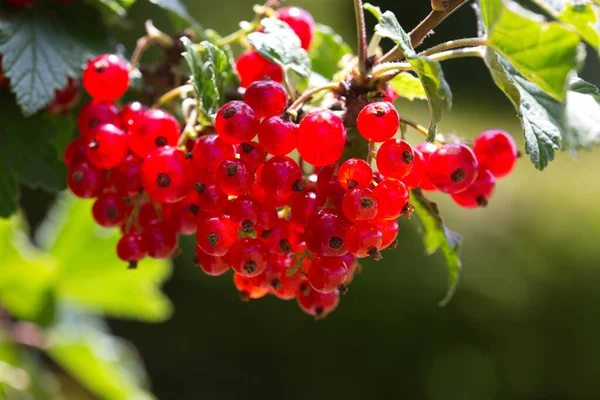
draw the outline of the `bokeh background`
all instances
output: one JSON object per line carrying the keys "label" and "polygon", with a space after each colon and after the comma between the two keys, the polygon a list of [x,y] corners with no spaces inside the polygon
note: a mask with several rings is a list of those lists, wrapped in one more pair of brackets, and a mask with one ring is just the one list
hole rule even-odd
{"label": "bokeh background", "polygon": [[[193,241],[184,241],[185,252],[175,260],[174,275],[164,288],[176,307],[171,320],[155,325],[123,321],[109,321],[114,333],[134,342],[146,363],[154,392],[159,399],[335,399],[398,398],[416,400],[520,399],[539,400],[600,398],[600,200],[600,153],[581,152],[574,158],[563,152],[542,174],[523,156],[513,174],[498,183],[496,194],[486,210],[462,210],[446,198],[437,195],[447,225],[464,236],[463,269],[460,286],[452,302],[445,309],[436,306],[446,291],[446,271],[441,255],[425,256],[416,221],[402,221],[399,247],[378,263],[363,261],[363,273],[356,278],[336,311],[323,321],[315,321],[303,314],[295,304],[270,297],[248,303],[240,303],[230,275],[210,279],[191,265]],[[494,86],[481,60],[465,59],[445,62],[444,69],[455,96],[453,111],[446,115],[440,130],[471,138],[489,127],[502,128],[514,134],[523,150],[520,126],[513,107]],[[236,30],[238,21],[251,19],[253,0],[187,0],[188,9],[199,22],[224,34]],[[354,18],[351,0],[297,0],[291,3],[308,9],[318,21],[331,26],[355,48]],[[143,20],[150,18],[166,32],[170,26],[163,11],[140,1],[131,9],[132,23],[118,31],[120,41],[130,50],[143,31]],[[466,5],[441,26],[425,45],[475,35],[476,23],[472,9]],[[411,29],[431,9],[428,0],[410,1],[376,0],[373,4],[394,11],[404,28]],[[36,191],[26,191],[23,202],[33,224],[42,218],[51,199]],[[426,103],[398,102],[400,114],[423,123],[428,120]],[[594,54],[582,75],[586,79],[600,84],[600,65]],[[69,398],[80,399],[94,398],[73,386]],[[415,144],[421,139],[411,132],[407,138]]]}

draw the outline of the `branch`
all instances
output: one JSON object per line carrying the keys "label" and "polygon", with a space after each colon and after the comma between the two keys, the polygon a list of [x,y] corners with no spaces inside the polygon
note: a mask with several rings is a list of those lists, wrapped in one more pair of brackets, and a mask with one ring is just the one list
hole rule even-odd
{"label": "branch", "polygon": [[363,6],[362,0],[354,0],[355,17],[356,21],[358,41],[358,63],[359,71],[362,77],[366,76],[367,72],[366,59],[367,61],[367,44],[366,31]]}

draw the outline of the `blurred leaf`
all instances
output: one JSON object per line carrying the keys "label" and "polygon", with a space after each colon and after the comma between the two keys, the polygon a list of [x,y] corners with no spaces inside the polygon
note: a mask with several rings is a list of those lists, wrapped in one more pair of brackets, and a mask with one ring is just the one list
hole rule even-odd
{"label": "blurred leaf", "polygon": [[70,194],[61,197],[44,222],[38,233],[40,242],[58,261],[56,292],[59,299],[65,298],[112,316],[150,321],[164,321],[171,315],[172,307],[167,297],[161,292],[160,287],[171,273],[171,261],[147,259],[140,263],[137,269],[132,270],[116,257],[115,250],[120,234],[117,229],[109,230],[99,228],[94,222],[91,212],[92,201],[75,200]]}
{"label": "blurred leaf", "polygon": [[441,217],[437,204],[428,200],[423,194],[420,189],[414,189],[411,194],[411,203],[415,208],[415,213],[419,219],[423,228],[424,234],[424,243],[426,251],[430,256],[441,248],[448,270],[448,280],[449,288],[446,296],[439,304],[442,306],[446,306],[453,296],[458,284],[462,263],[459,255],[462,244],[462,237],[446,227]]}
{"label": "blurred leaf", "polygon": [[402,28],[392,12],[386,11],[381,16],[375,30],[380,36],[391,39],[398,44],[405,57],[410,63],[414,69],[424,88],[428,101],[430,112],[430,121],[428,141],[433,141],[437,132],[437,126],[442,117],[444,110],[450,109],[452,101],[452,94],[450,88],[444,78],[443,72],[440,63],[423,56],[419,56],[415,51],[412,46],[410,38]]}
{"label": "blurred leaf", "polygon": [[146,383],[146,374],[139,356],[133,346],[121,339],[109,334],[107,327],[101,319],[82,313],[72,308],[64,307],[60,310],[57,324],[47,331],[48,341],[47,353],[55,362],[78,380],[83,385],[101,398],[109,400],[134,399],[151,399],[154,397],[145,389]]}
{"label": "blurred leaf", "polygon": [[527,79],[534,83],[551,96],[559,100],[564,100],[568,84],[569,77],[580,68],[585,58],[585,50],[582,46],[578,35],[570,29],[557,22],[546,22],[542,17],[527,10],[511,0],[480,0],[482,5],[482,16],[485,26],[489,43],[518,71]]}
{"label": "blurred leaf", "polygon": [[421,81],[409,72],[402,72],[388,82],[389,86],[393,89],[396,94],[411,101],[415,99],[425,100],[427,99],[427,95]]}
{"label": "blurred leaf", "polygon": [[38,250],[30,243],[24,228],[24,222],[20,215],[7,220],[0,220],[0,303],[14,316],[23,320],[36,320],[44,310],[48,298],[48,294],[54,282],[57,270],[56,262],[53,257]]}
{"label": "blurred leaf", "polygon": [[179,0],[148,0],[152,3],[170,12],[171,18],[173,22],[175,30],[182,31],[191,26],[196,32],[203,32],[203,28],[189,13],[185,5]]}
{"label": "blurred leaf", "polygon": [[571,150],[588,149],[595,145],[600,145],[600,93],[597,87],[575,76],[571,81],[570,89],[567,93],[565,113],[562,120],[563,124],[563,143],[565,147]]}
{"label": "blurred leaf", "polygon": [[116,14],[121,17],[124,17],[127,13],[127,9],[134,4],[136,0],[94,0],[95,3],[101,5],[106,9]]}
{"label": "blurred leaf", "polygon": [[328,79],[332,79],[339,69],[338,65],[343,57],[348,54],[352,54],[351,47],[344,42],[342,37],[333,31],[333,29],[325,25],[317,24],[308,54],[311,61],[313,71]]}
{"label": "blurred leaf", "polygon": [[52,101],[56,90],[66,86],[68,76],[75,77],[80,76],[82,63],[108,48],[108,33],[100,23],[99,15],[86,11],[87,7],[78,4],[56,5],[57,11],[52,4],[46,6],[38,5],[23,12],[8,12],[0,9],[0,52],[3,56],[2,63],[4,74],[11,79],[11,89],[16,95],[17,101],[25,115],[32,115]]}
{"label": "blurred leaf", "polygon": [[274,18],[266,18],[261,21],[263,28],[263,32],[253,32],[248,35],[248,41],[253,46],[256,51],[269,60],[281,66],[285,72],[288,79],[290,78],[289,72],[292,71],[303,81],[308,81],[311,71],[311,61],[307,53],[301,46],[300,40],[291,28],[285,23]]}
{"label": "blurred leaf", "polygon": [[0,222],[3,218],[7,218],[15,213],[19,206],[20,191],[17,177],[14,171],[7,169],[0,158],[0,167],[3,172],[0,176]]}

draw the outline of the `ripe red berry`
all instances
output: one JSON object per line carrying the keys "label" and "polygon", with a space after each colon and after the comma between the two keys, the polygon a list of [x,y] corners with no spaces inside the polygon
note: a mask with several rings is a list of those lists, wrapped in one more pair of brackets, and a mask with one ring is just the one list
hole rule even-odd
{"label": "ripe red berry", "polygon": [[385,97],[383,100],[383,101],[391,103],[393,103],[399,96],[392,88],[391,86],[388,86],[385,91]]}
{"label": "ripe red berry", "polygon": [[298,232],[293,224],[289,220],[278,218],[268,230],[264,230],[261,234],[261,238],[266,245],[270,253],[280,256],[288,255],[297,251],[300,240]]}
{"label": "ripe red berry", "polygon": [[308,249],[318,256],[331,257],[338,257],[342,256],[348,252],[344,239],[346,234],[347,228],[341,219],[338,215],[328,211],[321,211],[309,219],[305,231],[305,239]]}
{"label": "ripe red berry", "polygon": [[312,191],[308,191],[300,194],[296,197],[291,205],[291,214],[290,221],[298,227],[298,228],[303,230],[309,218],[317,212],[318,205],[317,200],[317,194]]}
{"label": "ripe red berry", "polygon": [[246,163],[240,159],[230,159],[222,162],[219,166],[216,173],[217,181],[219,188],[228,195],[236,196],[240,196],[250,191],[251,187],[254,182],[254,173],[251,167]]}
{"label": "ripe red berry", "polygon": [[313,289],[320,293],[330,293],[338,289],[346,280],[348,276],[348,270],[344,262],[342,257],[316,257],[309,269],[307,279],[312,289]]}
{"label": "ripe red berry", "polygon": [[347,190],[357,188],[367,188],[370,186],[373,175],[372,169],[366,161],[360,159],[352,158],[341,164],[338,173],[338,179],[342,187]]}
{"label": "ripe red berry", "polygon": [[500,130],[489,130],[481,133],[476,139],[474,145],[474,152],[481,168],[488,169],[496,178],[500,178],[509,174],[514,167],[518,156],[518,152],[514,140],[507,132]]}
{"label": "ripe red berry", "polygon": [[283,82],[283,71],[280,66],[268,60],[255,51],[247,51],[240,56],[236,62],[236,68],[239,75],[242,87],[247,87],[253,82],[262,80],[267,77],[274,81],[279,82]]}
{"label": "ripe red berry", "polygon": [[357,127],[361,135],[366,139],[373,142],[382,142],[391,139],[396,133],[399,127],[399,116],[393,105],[387,102],[378,102],[369,104],[362,109],[359,114],[357,120]]}
{"label": "ripe red berry", "polygon": [[[256,181],[253,185],[250,194],[254,197],[258,199],[262,204],[270,204],[276,207],[283,207],[291,204],[295,198],[298,193],[293,193],[292,195],[284,197],[274,197],[271,193],[267,192],[263,185],[260,181]],[[257,178],[260,179],[260,174],[257,174]]]}
{"label": "ripe red berry", "polygon": [[304,160],[315,166],[323,166],[336,163],[342,155],[346,144],[346,131],[342,120],[331,112],[327,111],[318,111],[310,113],[303,118],[299,124],[298,151]]}
{"label": "ripe red berry", "polygon": [[220,276],[229,271],[230,267],[225,261],[222,257],[217,257],[206,254],[200,247],[196,246],[196,258],[194,261],[203,272],[210,276]]}
{"label": "ripe red berry", "polygon": [[122,108],[119,114],[120,124],[122,128],[128,130],[133,128],[137,126],[144,119],[147,109],[144,105],[139,102],[133,102],[129,103]]}
{"label": "ripe red berry", "polygon": [[275,262],[271,262],[265,271],[261,276],[263,282],[267,282],[271,293],[281,300],[290,300],[295,298],[298,290],[299,283],[299,279],[293,276],[292,277],[287,275],[287,271],[291,266],[290,257],[278,257]]}
{"label": "ripe red berry", "polygon": [[118,116],[119,110],[113,103],[109,102],[91,101],[86,104],[81,110],[78,117],[78,128],[82,136],[85,138],[89,137],[92,133],[99,125],[107,123],[108,124],[118,125],[119,120]]}
{"label": "ripe red berry", "polygon": [[127,145],[127,137],[124,131],[112,124],[102,124],[96,128],[88,138],[87,143],[86,156],[91,163],[100,168],[109,169],[116,167],[124,160],[128,153],[129,149]]}
{"label": "ripe red berry", "polygon": [[273,116],[262,121],[259,127],[258,135],[258,139],[265,151],[274,155],[285,155],[296,149],[298,142],[298,129],[295,123],[291,121],[287,121],[278,116]]}
{"label": "ripe red berry", "polygon": [[214,217],[204,218],[199,219],[196,234],[197,245],[206,253],[213,256],[224,256],[236,241],[238,236],[237,227],[235,223],[231,221],[229,217],[225,216],[218,216]]}
{"label": "ripe red berry", "polygon": [[148,253],[149,256],[156,259],[161,259],[171,257],[178,250],[178,237],[176,231],[167,222],[155,220],[150,222],[144,227],[143,238],[147,245]]}
{"label": "ripe red berry", "polygon": [[167,222],[175,231],[183,235],[191,235],[196,232],[198,219],[202,216],[203,211],[200,210],[198,203],[199,194],[193,190],[186,198],[176,203],[162,204],[162,214],[163,220]]}
{"label": "ripe red berry", "polygon": [[86,151],[86,144],[84,138],[78,137],[71,141],[65,150],[64,157],[64,162],[67,167],[70,168],[75,164],[87,160]]}
{"label": "ripe red berry", "polygon": [[347,232],[345,238],[346,244],[349,252],[359,258],[371,257],[376,260],[380,260],[382,257],[379,251],[382,243],[383,237],[382,233],[374,223],[364,221],[355,223]]}
{"label": "ripe red berry", "polygon": [[379,149],[377,153],[376,163],[379,171],[382,175],[389,179],[402,179],[408,175],[412,169],[414,164],[414,152],[409,143],[401,139],[391,139],[384,142]]}
{"label": "ripe red berry", "polygon": [[339,305],[339,295],[337,291],[325,294],[312,290],[307,283],[300,285],[297,296],[297,302],[302,311],[318,319],[323,318],[333,311]]}
{"label": "ripe red berry", "polygon": [[368,221],[374,219],[378,213],[379,205],[376,197],[372,190],[368,189],[355,188],[347,192],[344,196],[342,202],[342,207],[344,214],[349,220],[354,222],[361,221]]}
{"label": "ripe red berry", "polygon": [[193,189],[199,194],[198,201],[198,205],[202,211],[215,214],[221,212],[228,204],[228,196],[214,183],[204,184],[196,182]]}
{"label": "ripe red berry", "polygon": [[144,228],[153,221],[158,219],[158,215],[156,207],[153,203],[149,202],[142,201],[139,208],[137,219],[137,223],[143,228]]}
{"label": "ripe red berry", "polygon": [[276,156],[266,161],[260,173],[260,181],[267,193],[278,198],[285,198],[297,192],[302,192],[304,189],[304,185],[302,182],[302,173],[297,163],[291,158],[284,156]]}
{"label": "ripe red berry", "polygon": [[277,116],[284,112],[287,107],[288,99],[287,93],[283,85],[277,82],[270,80],[262,80],[260,81],[255,81],[248,86],[244,95],[244,102],[251,107],[258,118],[267,118],[273,116]]}
{"label": "ripe red berry", "polygon": [[300,39],[302,48],[308,51],[312,40],[315,27],[315,22],[311,14],[299,7],[284,7],[277,10],[277,18],[287,23]]}
{"label": "ripe red berry", "polygon": [[235,158],[235,151],[234,146],[223,141],[217,135],[209,134],[200,137],[195,144],[192,153],[193,156],[192,161],[194,169],[196,173],[196,178],[204,183],[214,182],[216,178],[216,170],[223,161]]}
{"label": "ripe red berry", "polygon": [[247,163],[251,168],[255,169],[265,162],[266,156],[265,152],[261,145],[254,141],[252,142],[244,142],[237,146],[237,152],[239,155],[241,160]]}
{"label": "ripe red berry", "polygon": [[124,220],[126,212],[126,205],[124,200],[118,195],[114,193],[105,193],[98,198],[95,202],[92,209],[93,216],[95,220],[100,226],[107,227],[114,227],[120,225]]}
{"label": "ripe red berry", "polygon": [[163,203],[174,203],[180,201],[190,193],[194,186],[194,173],[192,169],[191,163],[185,152],[178,148],[166,146],[156,149],[145,159],[142,165],[142,186],[151,198],[155,201]]}
{"label": "ripe red berry", "polygon": [[139,121],[130,127],[130,134],[128,137],[128,143],[133,153],[143,159],[155,149],[164,146],[176,146],[180,135],[180,126],[178,121],[170,113],[157,109],[152,109],[145,112],[143,116],[139,116]]}
{"label": "ripe red berry", "polygon": [[240,240],[232,246],[227,256],[227,259],[231,265],[232,269],[236,271],[239,274],[248,277],[258,276],[266,269],[269,253],[264,243],[259,239],[247,237]]}
{"label": "ripe red berry", "polygon": [[83,83],[86,90],[95,100],[101,100],[112,101],[118,99],[127,91],[129,84],[129,73],[127,63],[121,58],[113,54],[103,54],[90,61],[83,73]]}
{"label": "ripe red berry", "polygon": [[265,296],[269,293],[269,288],[264,288],[259,285],[261,279],[255,278],[251,278],[235,273],[234,276],[234,284],[236,288],[240,293],[240,297],[243,301],[247,301],[250,299],[257,299],[261,298]]}
{"label": "ripe red berry", "polygon": [[427,173],[432,185],[442,192],[447,193],[457,193],[464,190],[474,182],[477,176],[478,163],[474,153],[468,146],[461,144],[446,144],[433,153],[427,164]]}
{"label": "ripe red berry", "polygon": [[66,85],[63,89],[55,90],[55,96],[53,102],[49,104],[47,108],[48,112],[57,114],[65,112],[71,110],[77,103],[79,99],[80,83],[72,78],[68,76]]}
{"label": "ripe red berry", "polygon": [[382,233],[382,242],[379,248],[382,250],[387,248],[394,244],[396,240],[398,233],[399,227],[397,219],[387,220],[380,219],[378,220],[372,221]]}
{"label": "ripe red berry", "polygon": [[113,170],[114,181],[116,190],[121,196],[133,198],[139,196],[143,190],[141,176],[141,168],[143,161],[139,158],[132,154],[130,154],[125,159],[118,167]]}
{"label": "ripe red berry", "polygon": [[74,195],[80,198],[93,198],[98,196],[101,192],[105,182],[104,173],[105,172],[85,161],[74,164],[70,169],[68,177],[68,187]]}
{"label": "ripe red berry", "polygon": [[493,174],[489,170],[480,168],[475,182],[461,192],[452,194],[452,197],[456,203],[463,207],[468,208],[483,207],[487,206],[489,200],[494,193],[495,185],[495,179]]}
{"label": "ripe red berry", "polygon": [[401,216],[408,201],[411,194],[402,182],[393,180],[384,180],[373,189],[373,192],[378,201],[378,205],[379,209],[377,217],[379,219],[395,219]]}
{"label": "ripe red berry", "polygon": [[147,247],[142,235],[135,233],[123,235],[117,244],[117,254],[120,259],[128,263],[130,269],[136,268],[139,261],[143,260],[147,254]]}
{"label": "ripe red berry", "polygon": [[438,148],[435,144],[427,142],[422,142],[415,147],[415,150],[417,150],[421,153],[423,160],[423,171],[420,184],[420,189],[427,191],[435,191],[437,190],[431,183],[429,178],[427,174],[427,166],[432,154],[436,152]]}
{"label": "ripe red berry", "polygon": [[217,113],[215,123],[215,128],[221,139],[230,144],[238,144],[251,141],[257,133],[259,122],[254,112],[250,106],[241,101],[230,101],[222,106]]}
{"label": "ripe red berry", "polygon": [[426,173],[425,162],[422,154],[418,149],[413,149],[414,159],[412,163],[412,167],[408,175],[401,179],[404,184],[410,189],[414,189],[421,186],[424,179],[428,180]]}
{"label": "ripe red berry", "polygon": [[236,223],[245,233],[251,233],[255,231],[255,227],[261,217],[262,208],[258,200],[250,196],[244,195],[231,200],[226,208],[225,212],[235,224]]}

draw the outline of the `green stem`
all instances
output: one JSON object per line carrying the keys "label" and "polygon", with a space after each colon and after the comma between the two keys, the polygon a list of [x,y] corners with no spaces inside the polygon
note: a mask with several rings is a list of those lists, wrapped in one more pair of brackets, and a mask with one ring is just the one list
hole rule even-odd
{"label": "green stem", "polygon": [[307,90],[287,108],[289,112],[296,111],[307,101],[317,93],[324,90],[335,90],[339,88],[339,83],[332,82],[332,83],[315,88]]}
{"label": "green stem", "polygon": [[[411,120],[406,119],[404,118],[400,118],[400,122],[412,127],[414,129],[426,138],[427,138],[429,133],[427,128]],[[442,141],[436,140],[435,139],[435,143],[438,145],[443,145]]]}
{"label": "green stem", "polygon": [[366,31],[363,6],[362,0],[354,0],[354,7],[356,23],[357,30],[358,44],[358,65],[359,71],[362,77],[365,77],[367,73],[366,61],[367,57],[367,42]]}
{"label": "green stem", "polygon": [[464,38],[466,39],[461,39],[449,41],[430,48],[418,54],[424,56],[428,56],[448,50],[454,49],[462,47],[475,46],[488,46],[486,39],[480,38]]}
{"label": "green stem", "polygon": [[132,71],[136,69],[143,53],[152,43],[158,43],[165,48],[169,48],[173,46],[173,39],[169,36],[155,27],[151,20],[147,20],[145,24],[147,34],[137,40],[136,47],[130,61],[130,70]]}
{"label": "green stem", "polygon": [[180,86],[173,89],[163,95],[153,104],[152,108],[158,108],[170,101],[178,97],[186,95],[194,90],[193,86],[190,84],[186,84],[181,86]]}

